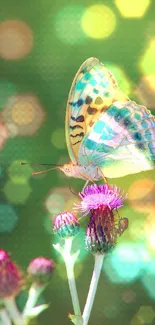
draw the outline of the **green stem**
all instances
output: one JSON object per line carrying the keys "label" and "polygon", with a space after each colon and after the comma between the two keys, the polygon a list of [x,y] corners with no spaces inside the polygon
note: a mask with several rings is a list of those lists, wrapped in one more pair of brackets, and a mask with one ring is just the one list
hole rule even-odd
{"label": "green stem", "polygon": [[100,275],[103,262],[104,256],[105,255],[95,255],[95,261],[93,273],[92,277],[88,294],[86,302],[83,313],[82,317],[83,319],[83,325],[87,325],[90,317],[90,315],[92,308],[96,292]]}
{"label": "green stem", "polygon": [[72,238],[67,238],[69,239],[65,239],[64,255],[64,259],[66,267],[67,274],[69,287],[72,300],[73,305],[74,313],[76,316],[81,316],[81,313],[79,301],[77,291],[74,274],[74,267],[75,261],[72,257],[71,254]]}
{"label": "green stem", "polygon": [[43,285],[39,285],[34,283],[30,288],[29,290],[29,294],[28,299],[24,308],[23,313],[23,317],[25,318],[28,314],[29,316],[29,314],[37,302],[38,299],[43,290],[44,290],[45,286]]}
{"label": "green stem", "polygon": [[4,300],[4,303],[8,312],[8,313],[14,324],[15,325],[25,325],[25,322],[23,317],[19,311],[16,305],[15,301],[13,297],[9,298],[5,298]]}
{"label": "green stem", "polygon": [[1,324],[6,325],[11,325],[12,323],[6,310],[5,309],[1,309],[0,312],[0,321],[3,321],[1,322],[0,322]]}
{"label": "green stem", "polygon": [[83,321],[82,319],[79,301],[77,291],[74,274],[74,265],[76,261],[79,254],[79,252],[78,250],[75,254],[71,255],[71,249],[72,245],[73,237],[69,237],[71,238],[66,238],[65,241],[64,247],[61,247],[59,243],[55,245],[52,246],[60,253],[64,260],[66,268],[68,281],[71,297],[74,311],[74,315],[71,315],[74,317],[71,317],[73,323],[77,325],[83,325]]}

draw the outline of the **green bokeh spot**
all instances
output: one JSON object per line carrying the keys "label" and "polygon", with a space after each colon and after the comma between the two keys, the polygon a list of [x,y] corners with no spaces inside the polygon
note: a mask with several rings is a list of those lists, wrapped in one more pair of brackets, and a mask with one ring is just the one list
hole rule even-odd
{"label": "green bokeh spot", "polygon": [[8,99],[11,96],[16,94],[17,92],[16,86],[12,83],[9,82],[5,80],[1,80],[0,83],[0,111],[2,110],[5,103]]}
{"label": "green bokeh spot", "polygon": [[0,204],[0,233],[8,233],[13,231],[13,230],[16,226],[18,221],[18,217],[14,208],[9,204]]}
{"label": "green bokeh spot", "polygon": [[66,43],[71,44],[71,45],[80,43],[86,39],[86,37],[84,33],[83,32],[81,25],[81,18],[83,15],[85,9],[84,6],[80,5],[68,5],[59,11],[55,18],[55,28],[57,37],[64,43]]}
{"label": "green bokeh spot", "polygon": [[32,168],[28,165],[20,165],[20,161],[16,160],[17,161],[13,161],[13,163],[9,166],[8,171],[8,175],[12,182],[17,183],[25,183],[32,175]]}
{"label": "green bokeh spot", "polygon": [[[131,83],[125,74],[123,70],[119,66],[111,64],[106,64],[105,62],[105,65],[113,74],[117,82],[119,87],[121,90],[122,91],[127,95],[129,95],[131,92]],[[103,61],[104,63],[104,60]]]}
{"label": "green bokeh spot", "polygon": [[27,183],[14,183],[10,180],[8,181],[7,181],[4,187],[4,190],[3,190],[7,198],[11,203],[18,204],[24,204],[27,200],[32,190],[29,184]]}

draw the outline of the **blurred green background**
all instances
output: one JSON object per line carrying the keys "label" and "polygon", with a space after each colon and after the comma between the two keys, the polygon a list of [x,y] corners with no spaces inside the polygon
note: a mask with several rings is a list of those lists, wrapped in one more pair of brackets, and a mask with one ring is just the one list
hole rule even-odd
{"label": "blurred green background", "polygon": [[[56,269],[50,285],[45,292],[43,300],[50,302],[50,308],[35,320],[33,324],[47,325],[54,324],[69,324],[68,312],[73,313],[64,264],[51,246],[55,239],[52,233],[52,220],[54,215],[63,210],[71,210],[74,202],[79,199],[70,192],[69,185],[77,192],[84,186],[82,180],[68,179],[58,171],[54,171],[33,177],[31,172],[40,170],[40,167],[32,168],[31,163],[64,163],[69,161],[64,135],[64,125],[66,101],[73,77],[83,61],[92,56],[99,58],[114,74],[122,90],[132,99],[146,106],[154,113],[155,109],[155,1],[148,0],[66,1],[62,0],[56,1],[42,0],[36,1],[2,0],[0,12],[0,187],[0,247],[10,252],[13,258],[25,271],[32,258],[42,255],[52,258],[56,263]],[[129,194],[126,206],[120,211],[121,217],[129,217],[129,228],[121,237],[114,253],[106,256],[98,290],[89,325],[132,325],[155,324],[155,171],[128,176],[121,179],[112,179],[111,183],[116,184]],[[80,245],[82,252],[76,267],[76,276],[81,305],[84,305],[93,267],[93,257],[84,250],[84,229],[88,221],[86,217],[82,222],[81,236],[75,240],[75,247]],[[25,298],[24,292],[17,300],[21,306]],[[28,161],[30,165],[20,166],[19,161]]]}

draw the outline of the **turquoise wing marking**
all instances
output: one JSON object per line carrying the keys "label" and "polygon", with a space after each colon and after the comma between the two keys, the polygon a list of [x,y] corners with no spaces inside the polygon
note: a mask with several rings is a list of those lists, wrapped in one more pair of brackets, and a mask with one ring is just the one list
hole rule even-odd
{"label": "turquoise wing marking", "polygon": [[[155,119],[145,107],[138,105],[135,102],[129,101],[127,102],[115,102],[112,106],[102,113],[98,121],[93,126],[89,133],[84,138],[80,147],[78,158],[79,159],[79,163],[84,165],[91,164],[100,167],[103,171],[110,167],[111,173],[115,170],[116,165],[121,168],[120,162],[123,161],[123,171],[116,171],[121,176],[138,172],[144,170],[153,169],[155,166]],[[111,177],[117,177],[116,175]]]}

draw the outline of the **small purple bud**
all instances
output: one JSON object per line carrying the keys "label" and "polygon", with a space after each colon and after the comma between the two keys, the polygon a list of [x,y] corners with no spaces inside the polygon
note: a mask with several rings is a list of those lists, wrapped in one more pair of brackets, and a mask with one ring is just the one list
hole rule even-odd
{"label": "small purple bud", "polygon": [[53,230],[59,237],[63,238],[67,238],[76,236],[79,232],[79,228],[80,226],[76,216],[73,213],[69,212],[64,212],[59,214],[55,217],[53,226]]}
{"label": "small purple bud", "polygon": [[30,277],[32,281],[33,281],[39,284],[46,284],[50,279],[52,275],[54,267],[54,262],[51,260],[47,258],[43,257],[38,257],[34,259],[30,262],[30,263],[27,270]]}
{"label": "small purple bud", "polygon": [[5,251],[1,249],[0,250],[0,298],[2,299],[14,297],[19,293],[22,288],[24,284],[24,277],[21,271],[17,265],[12,261],[8,253]]}

